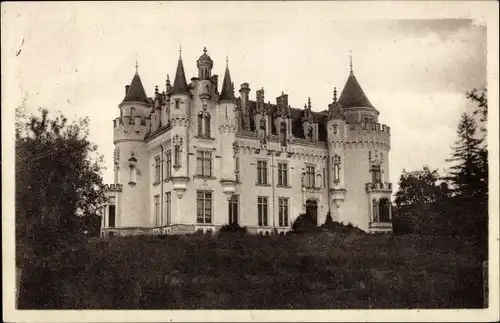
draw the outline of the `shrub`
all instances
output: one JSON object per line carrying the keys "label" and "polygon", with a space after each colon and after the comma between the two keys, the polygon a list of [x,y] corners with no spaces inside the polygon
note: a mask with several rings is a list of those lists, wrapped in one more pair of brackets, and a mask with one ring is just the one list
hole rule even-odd
{"label": "shrub", "polygon": [[241,227],[239,224],[235,223],[230,223],[232,224],[227,224],[221,227],[218,232],[220,233],[218,234],[228,234],[226,233],[235,234],[233,233],[239,234],[243,234],[243,235],[247,234],[247,228],[245,227]]}
{"label": "shrub", "polygon": [[306,214],[300,214],[296,219],[292,225],[292,230],[296,231],[297,232],[316,232],[321,230],[313,223],[311,218]]}

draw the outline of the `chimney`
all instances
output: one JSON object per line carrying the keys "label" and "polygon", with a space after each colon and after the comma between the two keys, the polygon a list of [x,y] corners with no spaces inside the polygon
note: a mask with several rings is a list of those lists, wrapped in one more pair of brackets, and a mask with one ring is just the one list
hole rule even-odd
{"label": "chimney", "polygon": [[240,96],[241,100],[242,109],[245,109],[249,100],[249,93],[250,91],[249,84],[245,82],[241,84],[239,92],[240,92]]}

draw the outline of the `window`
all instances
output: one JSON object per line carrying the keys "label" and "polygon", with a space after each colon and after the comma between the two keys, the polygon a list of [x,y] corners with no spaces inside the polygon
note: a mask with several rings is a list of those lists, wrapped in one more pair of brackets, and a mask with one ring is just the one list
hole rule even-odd
{"label": "window", "polygon": [[209,113],[208,112],[200,111],[198,114],[198,136],[201,137],[207,137],[209,138],[211,134],[211,127],[210,122],[211,118]]}
{"label": "window", "polygon": [[380,223],[381,222],[390,222],[390,207],[391,207],[388,199],[386,198],[381,198],[379,202],[379,214],[378,214]]}
{"label": "window", "polygon": [[108,222],[108,226],[110,227],[114,227],[115,225],[115,205],[109,205],[109,210],[108,215],[109,217]]}
{"label": "window", "polygon": [[197,194],[197,223],[212,223],[212,192],[206,191],[198,191]]}
{"label": "window", "polygon": [[228,204],[229,206],[229,224],[238,224],[238,212],[239,196],[237,195],[232,195],[231,199],[230,199]]}
{"label": "window", "polygon": [[374,165],[372,167],[371,173],[372,171],[372,182],[375,183],[381,183],[381,173],[380,166]]}
{"label": "window", "polygon": [[171,192],[166,192],[165,195],[165,213],[166,219],[165,224],[171,224]]}
{"label": "window", "polygon": [[289,222],[288,220],[289,214],[289,199],[287,198],[279,198],[279,206],[278,210],[279,216],[279,226],[282,227],[287,227]]}
{"label": "window", "polygon": [[315,167],[313,166],[306,166],[306,187],[315,187]]}
{"label": "window", "polygon": [[341,160],[340,156],[336,155],[335,155],[333,159],[333,181],[338,184],[340,181],[340,166]]}
{"label": "window", "polygon": [[209,151],[198,151],[197,154],[197,175],[201,176],[208,177],[212,176],[212,153]]}
{"label": "window", "polygon": [[339,175],[340,177],[339,168],[339,164],[334,164],[333,169],[333,179],[335,183],[338,183],[340,180]]}
{"label": "window", "polygon": [[278,186],[288,186],[288,165],[285,163],[278,163]]}
{"label": "window", "polygon": [[323,187],[325,188],[327,187],[326,178],[326,170],[327,169],[323,168]]}
{"label": "window", "polygon": [[373,117],[363,117],[363,122],[366,123],[373,123],[374,119],[373,121]]}
{"label": "window", "polygon": [[160,214],[159,201],[159,195],[155,195],[154,198],[154,211],[156,226],[160,226],[161,224]]}
{"label": "window", "polygon": [[200,112],[198,115],[198,136],[203,136],[203,112]]}
{"label": "window", "polygon": [[211,120],[210,114],[206,113],[204,117],[205,129],[204,128],[205,132],[204,134],[206,137],[210,137],[211,133],[210,124],[210,118]]}
{"label": "window", "polygon": [[178,145],[176,145],[174,149],[174,166],[180,167],[180,146]]}
{"label": "window", "polygon": [[266,197],[258,197],[258,226],[268,226],[268,198]]}
{"label": "window", "polygon": [[165,175],[167,179],[171,178],[172,174],[171,172],[172,166],[172,154],[171,150],[168,150],[166,153],[166,170]]}
{"label": "window", "polygon": [[236,181],[240,182],[240,160],[238,156],[233,157],[235,158],[235,177]]}
{"label": "window", "polygon": [[258,161],[257,162],[257,183],[260,184],[266,185],[267,183],[267,161],[260,160]]}
{"label": "window", "polygon": [[155,157],[155,183],[159,183],[161,179],[160,175],[161,169],[160,170],[161,164],[161,162],[160,157]]}
{"label": "window", "polygon": [[180,107],[180,99],[175,99],[175,109],[179,109]]}
{"label": "window", "polygon": [[282,123],[281,121],[280,128],[280,133],[285,134],[286,134],[286,123],[284,120]]}

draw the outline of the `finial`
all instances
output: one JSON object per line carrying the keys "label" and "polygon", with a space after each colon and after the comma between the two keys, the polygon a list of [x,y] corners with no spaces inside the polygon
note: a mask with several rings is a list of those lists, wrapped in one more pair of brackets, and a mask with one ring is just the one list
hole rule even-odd
{"label": "finial", "polygon": [[136,62],[135,66],[136,70],[136,73],[138,73],[138,56],[136,52]]}
{"label": "finial", "polygon": [[226,67],[228,67],[228,55],[226,55]]}
{"label": "finial", "polygon": [[352,55],[352,50],[350,50],[349,59],[350,57],[350,73],[351,75],[353,74],[353,70]]}
{"label": "finial", "polygon": [[181,59],[182,51],[182,45],[180,45],[179,48],[179,59]]}
{"label": "finial", "polygon": [[206,47],[204,47],[203,51],[206,55],[207,50]]}
{"label": "finial", "polygon": [[155,94],[158,94],[159,92],[158,85],[156,85],[155,88]]}
{"label": "finial", "polygon": [[169,74],[167,74],[167,80],[165,80],[169,83],[170,82],[169,78]]}
{"label": "finial", "polygon": [[304,109],[307,109],[307,104],[304,104]]}
{"label": "finial", "polygon": [[308,108],[311,109],[311,101],[309,96],[308,99]]}
{"label": "finial", "polygon": [[333,97],[334,102],[337,102],[337,91],[335,86],[334,88],[334,93],[333,91],[334,95],[334,99]]}

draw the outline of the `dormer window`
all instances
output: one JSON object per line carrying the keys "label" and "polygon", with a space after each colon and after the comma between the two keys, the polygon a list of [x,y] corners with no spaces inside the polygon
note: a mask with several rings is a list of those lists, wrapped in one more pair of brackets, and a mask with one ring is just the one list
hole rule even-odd
{"label": "dormer window", "polygon": [[285,134],[286,134],[286,122],[284,121],[282,121],[280,125],[280,133]]}
{"label": "dormer window", "polygon": [[175,106],[175,109],[179,109],[180,107],[180,99],[175,99],[175,104],[174,102]]}

